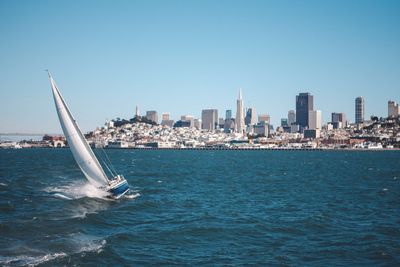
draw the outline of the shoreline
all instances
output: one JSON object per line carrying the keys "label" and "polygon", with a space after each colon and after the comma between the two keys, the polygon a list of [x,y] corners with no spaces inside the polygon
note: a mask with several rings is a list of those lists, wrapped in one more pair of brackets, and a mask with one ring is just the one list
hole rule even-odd
{"label": "shoreline", "polygon": [[[353,151],[371,152],[390,151],[400,151],[400,148],[381,148],[377,149],[357,148],[346,148],[342,149],[338,148],[339,149],[331,148],[251,148],[253,147],[245,148],[216,148],[212,147],[180,148],[165,148],[143,147],[139,147],[117,148],[102,148],[108,150],[170,150],[183,151],[187,150],[187,151],[191,150],[192,151],[196,150],[203,151],[231,151],[229,150],[236,151],[338,151],[342,152]],[[55,147],[27,147],[25,148],[0,148],[0,150],[11,150],[40,149],[69,149],[69,147],[53,148]],[[92,148],[96,150],[100,148]]]}

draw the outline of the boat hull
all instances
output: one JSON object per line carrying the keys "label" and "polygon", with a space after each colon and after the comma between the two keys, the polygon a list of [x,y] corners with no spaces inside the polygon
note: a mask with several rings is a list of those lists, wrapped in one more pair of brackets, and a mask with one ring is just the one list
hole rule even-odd
{"label": "boat hull", "polygon": [[122,180],[124,181],[119,182],[116,184],[109,187],[107,191],[110,193],[111,193],[112,197],[117,199],[121,197],[129,191],[129,185],[126,180]]}

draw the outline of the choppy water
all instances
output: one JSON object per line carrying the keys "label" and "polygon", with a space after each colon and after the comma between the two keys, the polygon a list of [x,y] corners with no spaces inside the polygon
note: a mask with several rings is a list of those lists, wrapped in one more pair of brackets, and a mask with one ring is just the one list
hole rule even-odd
{"label": "choppy water", "polygon": [[128,198],[112,201],[104,198],[103,193],[85,183],[84,177],[77,168],[68,149],[25,149],[21,150],[0,150],[0,265],[87,266],[210,265],[232,265],[347,266],[362,265],[391,266],[400,264],[400,152],[244,151],[155,151],[111,150],[107,151],[116,168],[125,175],[133,189]]}

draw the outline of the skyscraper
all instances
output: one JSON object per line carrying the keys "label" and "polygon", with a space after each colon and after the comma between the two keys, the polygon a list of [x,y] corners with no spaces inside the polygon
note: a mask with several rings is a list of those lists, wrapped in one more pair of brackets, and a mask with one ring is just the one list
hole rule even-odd
{"label": "skyscraper", "polygon": [[365,107],[364,98],[360,96],[355,99],[355,122],[358,123],[362,123],[364,120],[365,111]]}
{"label": "skyscraper", "polygon": [[259,124],[261,122],[265,122],[269,124],[270,122],[270,115],[266,114],[261,114],[258,116],[258,120]]}
{"label": "skyscraper", "polygon": [[232,117],[232,110],[226,110],[226,115],[225,119],[228,120],[226,119],[231,119]]}
{"label": "skyscraper", "polygon": [[257,120],[256,122],[256,118],[255,109],[253,108],[248,108],[246,112],[245,122],[245,126],[246,124],[247,126],[256,124]]}
{"label": "skyscraper", "polygon": [[331,114],[331,121],[333,125],[333,128],[336,129],[346,127],[346,121],[345,114],[343,113],[335,113],[335,112]]}
{"label": "skyscraper", "polygon": [[241,88],[239,91],[239,97],[237,101],[237,109],[235,123],[236,132],[241,133],[242,133],[245,131],[244,114],[243,104]]}
{"label": "skyscraper", "polygon": [[170,118],[170,113],[162,113],[162,120],[169,120]]}
{"label": "skyscraper", "polygon": [[320,130],[322,127],[322,112],[319,110],[313,111],[315,110],[311,110],[309,111],[308,128],[311,130]]}
{"label": "skyscraper", "polygon": [[204,109],[206,110],[202,110],[202,129],[211,130],[209,131],[214,131],[218,123],[218,113],[217,109]]}
{"label": "skyscraper", "polygon": [[288,115],[288,124],[289,126],[296,122],[296,112],[293,110],[289,110]]}
{"label": "skyscraper", "polygon": [[147,119],[152,121],[158,124],[158,116],[157,111],[146,111],[146,117]]}
{"label": "skyscraper", "polygon": [[300,93],[300,94],[296,96],[296,123],[299,124],[300,128],[304,129],[305,127],[309,127],[309,112],[314,109],[313,108],[313,96],[309,93]]}
{"label": "skyscraper", "polygon": [[399,104],[395,103],[397,102],[392,101],[388,101],[388,117],[398,117],[400,114],[400,108]]}

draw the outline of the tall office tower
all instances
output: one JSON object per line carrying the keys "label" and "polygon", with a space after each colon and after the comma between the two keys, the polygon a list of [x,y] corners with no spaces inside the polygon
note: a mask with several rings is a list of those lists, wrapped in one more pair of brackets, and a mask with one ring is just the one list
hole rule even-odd
{"label": "tall office tower", "polygon": [[288,121],[288,119],[286,118],[281,118],[281,127],[288,127],[289,126]]}
{"label": "tall office tower", "polygon": [[191,115],[182,115],[181,118],[182,122],[183,121],[189,122],[189,127],[194,127],[194,117]]}
{"label": "tall office tower", "polygon": [[140,113],[138,105],[136,105],[135,116],[136,117],[140,116]]}
{"label": "tall office tower", "polygon": [[218,121],[219,128],[222,129],[224,128],[225,121],[224,118],[219,118]]}
{"label": "tall office tower", "polygon": [[355,122],[357,123],[361,123],[364,121],[365,109],[365,105],[364,98],[360,96],[355,99]]}
{"label": "tall office tower", "polygon": [[237,101],[237,109],[235,123],[235,131],[239,133],[243,133],[245,130],[246,129],[244,121],[244,109],[243,107],[242,92],[240,88],[239,93],[239,97]]}
{"label": "tall office tower", "polygon": [[293,110],[289,110],[288,115],[288,125],[290,126],[292,124],[296,122],[296,112]]}
{"label": "tall office tower", "polygon": [[247,126],[256,124],[257,120],[256,118],[255,109],[253,108],[248,108],[246,112],[245,122],[245,126],[246,124]]}
{"label": "tall office tower", "polygon": [[225,119],[231,119],[232,117],[232,110],[226,110],[226,115]]}
{"label": "tall office tower", "polygon": [[333,125],[333,128],[337,129],[340,128],[346,127],[347,122],[346,121],[345,114],[343,113],[335,113],[335,112],[331,114],[331,121]]}
{"label": "tall office tower", "polygon": [[170,113],[162,113],[162,118],[163,122],[165,120],[170,120]]}
{"label": "tall office tower", "polygon": [[146,111],[146,117],[147,119],[152,121],[158,124],[158,116],[157,111]]}
{"label": "tall office tower", "polygon": [[270,122],[270,115],[266,114],[261,114],[258,116],[258,120],[259,124],[261,122],[265,122],[269,124]]}
{"label": "tall office tower", "polygon": [[399,104],[395,103],[397,102],[392,101],[388,101],[388,117],[398,117],[400,114],[400,108]]}
{"label": "tall office tower", "polygon": [[209,131],[214,131],[218,123],[218,113],[217,109],[205,109],[207,110],[202,110],[202,129],[211,130]]}
{"label": "tall office tower", "polygon": [[309,93],[300,93],[300,94],[296,96],[296,123],[299,124],[300,128],[303,129],[306,127],[309,127],[309,120],[308,122],[309,116],[309,112],[314,109],[313,108],[313,96]]}
{"label": "tall office tower", "polygon": [[311,130],[320,130],[322,127],[322,112],[319,110],[313,111],[315,110],[310,110],[309,113],[308,124],[308,128]]}

